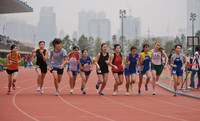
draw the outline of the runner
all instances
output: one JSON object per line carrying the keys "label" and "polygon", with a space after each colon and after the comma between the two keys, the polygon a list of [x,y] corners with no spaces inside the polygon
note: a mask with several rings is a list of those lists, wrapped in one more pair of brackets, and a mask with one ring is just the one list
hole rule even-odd
{"label": "runner", "polygon": [[95,64],[96,64],[97,70],[97,75],[99,80],[97,81],[96,88],[98,91],[100,84],[101,86],[101,87],[98,93],[100,94],[98,95],[104,95],[104,93],[102,92],[105,87],[107,83],[109,70],[108,69],[108,65],[110,65],[109,59],[110,61],[110,56],[108,52],[107,51],[108,47],[106,43],[103,43],[101,46],[101,51],[103,52],[98,53]]}
{"label": "runner", "polygon": [[[159,42],[155,42],[154,49],[151,50],[152,54],[152,58],[154,62],[154,64],[151,64],[151,70],[153,78],[153,95],[156,95],[156,91],[155,90],[156,86],[156,82],[158,81],[163,70],[163,68],[166,69],[167,67],[168,58],[164,50],[161,46],[161,43]],[[163,66],[163,57],[165,58],[165,62]]]}
{"label": "runner", "polygon": [[118,95],[116,93],[118,86],[122,84],[124,79],[123,74],[123,64],[122,66],[123,62],[123,55],[124,54],[120,53],[121,50],[121,46],[119,44],[116,44],[115,43],[114,48],[115,53],[111,55],[111,60],[109,61],[113,63],[109,64],[111,65],[113,74],[115,79],[114,89],[113,93],[113,97],[114,96]]}
{"label": "runner", "polygon": [[129,93],[129,84],[132,91],[133,89],[133,84],[134,84],[136,80],[136,75],[138,74],[136,74],[138,59],[139,56],[137,52],[137,48],[133,46],[130,48],[130,52],[129,55],[127,55],[126,59],[125,72],[126,86],[125,84],[126,88],[126,94],[128,97]]}
{"label": "runner", "polygon": [[139,82],[138,87],[139,87],[138,91],[138,95],[141,95],[141,87],[143,79],[143,75],[147,74],[146,75],[147,77],[145,86],[145,90],[148,91],[148,84],[150,80],[151,76],[150,67],[152,61],[153,64],[152,56],[152,54],[153,53],[149,52],[149,46],[148,44],[144,44],[143,47],[142,53],[140,55],[139,60],[140,64],[139,75]]}
{"label": "runner", "polygon": [[171,60],[172,73],[174,82],[174,92],[175,90],[174,94],[175,98],[177,95],[177,86],[182,82],[183,78],[183,71],[187,63],[186,57],[181,53],[182,45],[175,45],[175,53],[176,54],[172,55]]}
{"label": "runner", "polygon": [[50,54],[49,65],[48,69],[52,74],[54,79],[54,83],[56,90],[56,96],[59,96],[60,94],[58,85],[61,81],[63,73],[64,68],[65,68],[67,61],[67,55],[66,50],[62,48],[62,41],[59,39],[54,39],[52,43],[54,47],[51,51]]}
{"label": "runner", "polygon": [[16,89],[16,85],[15,84],[17,79],[19,68],[19,63],[21,62],[21,58],[20,54],[17,53],[17,45],[13,44],[11,47],[11,54],[10,52],[7,56],[7,66],[8,82],[8,89],[7,94],[9,95],[11,92],[11,87],[12,85],[14,91]]}
{"label": "runner", "polygon": [[76,46],[73,47],[73,52],[70,52],[67,57],[68,57],[69,61],[68,67],[67,70],[68,74],[70,78],[69,85],[70,83],[70,93],[73,94],[74,94],[74,89],[76,81],[76,78],[79,73],[79,67],[78,60],[80,59],[80,55],[78,51],[79,51],[79,48]]}
{"label": "runner", "polygon": [[36,54],[36,64],[35,69],[37,73],[37,82],[38,86],[37,91],[40,91],[41,94],[43,94],[43,87],[42,89],[43,85],[45,76],[47,72],[47,66],[46,62],[48,57],[48,52],[45,48],[44,50],[45,44],[45,42],[44,41],[40,41],[39,44],[39,49],[35,50],[32,51],[32,63],[34,63],[34,54]]}
{"label": "runner", "polygon": [[93,68],[93,61],[91,57],[89,56],[88,55],[88,50],[84,49],[83,51],[82,49],[82,58],[80,60],[79,64],[81,72],[80,73],[82,80],[81,92],[82,91],[83,91],[83,95],[87,94],[86,93],[86,84],[89,78],[91,72]]}

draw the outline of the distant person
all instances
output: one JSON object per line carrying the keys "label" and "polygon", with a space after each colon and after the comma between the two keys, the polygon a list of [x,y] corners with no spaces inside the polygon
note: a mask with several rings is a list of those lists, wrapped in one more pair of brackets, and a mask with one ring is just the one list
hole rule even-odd
{"label": "distant person", "polygon": [[192,72],[191,77],[191,81],[189,89],[190,88],[195,88],[195,84],[193,83],[196,81],[194,81],[196,73],[198,74],[198,81],[197,88],[200,88],[200,46],[197,46],[195,50],[197,51],[194,53],[194,56],[191,64],[193,64],[191,68]]}
{"label": "distant person", "polygon": [[33,67],[33,64],[31,60],[31,56],[32,55],[28,54],[27,59],[28,67],[32,69],[33,69],[32,65]]}
{"label": "distant person", "polygon": [[168,57],[168,62],[169,66],[171,62],[171,58],[174,53],[175,53],[175,49],[172,49],[170,55]]}
{"label": "distant person", "polygon": [[0,63],[0,72],[2,72],[4,68],[3,69],[3,65],[4,64]]}
{"label": "distant person", "polygon": [[26,68],[28,63],[27,58],[29,56],[25,55],[24,56],[24,68]]}
{"label": "distant person", "polygon": [[16,85],[15,84],[17,79],[19,68],[19,63],[21,62],[21,58],[20,54],[17,53],[17,45],[13,44],[11,47],[11,54],[10,52],[7,56],[7,65],[8,81],[8,89],[7,94],[9,95],[11,92],[11,87],[12,85],[14,91],[16,89]]}
{"label": "distant person", "polygon": [[43,87],[42,89],[43,85],[45,76],[47,72],[47,66],[46,62],[48,57],[48,51],[43,47],[45,47],[45,43],[44,41],[40,41],[39,44],[39,49],[35,50],[32,51],[32,63],[34,63],[34,54],[36,54],[36,60],[37,58],[36,63],[35,69],[36,71],[38,76],[37,78],[37,82],[38,86],[37,91],[39,91],[42,95],[43,93]]}

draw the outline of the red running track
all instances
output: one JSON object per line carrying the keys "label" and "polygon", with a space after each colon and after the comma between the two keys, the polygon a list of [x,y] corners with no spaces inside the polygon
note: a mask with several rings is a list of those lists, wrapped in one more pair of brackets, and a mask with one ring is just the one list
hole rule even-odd
{"label": "red running track", "polygon": [[89,79],[87,86],[87,95],[82,95],[80,88],[81,81],[80,74],[78,77],[74,95],[70,95],[69,92],[68,76],[66,70],[65,71],[60,85],[61,95],[57,97],[55,94],[55,90],[53,82],[51,73],[48,72],[45,79],[44,88],[44,95],[41,94],[36,91],[37,87],[36,80],[36,72],[32,69],[21,69],[19,73],[18,79],[16,84],[17,88],[16,90],[11,92],[11,95],[6,95],[7,87],[7,75],[5,71],[0,74],[0,121],[27,121],[32,120],[39,121],[37,120],[46,121],[68,121],[66,120],[75,121],[102,121],[106,120],[111,121],[177,121],[199,121],[200,117],[200,101],[196,99],[185,97],[183,96],[173,97],[173,94],[157,86],[157,95],[155,96],[152,95],[152,88],[150,83],[149,86],[149,91],[144,91],[144,83],[142,86],[142,96],[137,96],[137,84],[134,85],[135,90],[130,92],[130,96],[125,96],[125,80],[123,85],[119,87],[119,91],[118,96],[112,96],[114,80],[112,75],[110,72],[108,82],[106,87],[104,91],[105,96],[99,96],[96,91],[95,86],[97,79],[95,71],[93,71]]}

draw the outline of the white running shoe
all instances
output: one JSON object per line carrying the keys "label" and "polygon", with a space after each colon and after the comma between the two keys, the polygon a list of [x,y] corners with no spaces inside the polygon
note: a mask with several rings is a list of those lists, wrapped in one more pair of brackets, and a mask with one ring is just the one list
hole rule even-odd
{"label": "white running shoe", "polygon": [[39,86],[37,89],[38,92],[41,90]]}
{"label": "white running shoe", "polygon": [[153,91],[153,95],[156,95],[156,93],[157,92]]}
{"label": "white running shoe", "polygon": [[113,92],[113,96],[116,96],[117,95],[116,92]]}
{"label": "white running shoe", "polygon": [[54,95],[59,96],[60,95],[59,91],[56,91],[56,94]]}
{"label": "white running shoe", "polygon": [[44,92],[42,88],[40,90],[41,95],[42,94],[44,93]]}

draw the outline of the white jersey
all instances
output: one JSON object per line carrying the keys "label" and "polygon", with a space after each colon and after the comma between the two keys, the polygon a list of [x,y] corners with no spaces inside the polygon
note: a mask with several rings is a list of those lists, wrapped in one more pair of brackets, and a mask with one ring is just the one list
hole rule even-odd
{"label": "white jersey", "polygon": [[154,65],[162,65],[162,53],[160,51],[156,52],[155,53],[154,49],[151,50],[152,54],[152,58],[154,62]]}

